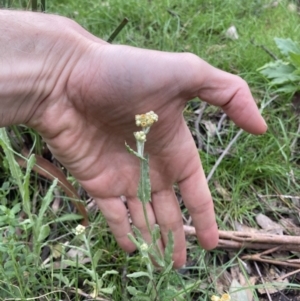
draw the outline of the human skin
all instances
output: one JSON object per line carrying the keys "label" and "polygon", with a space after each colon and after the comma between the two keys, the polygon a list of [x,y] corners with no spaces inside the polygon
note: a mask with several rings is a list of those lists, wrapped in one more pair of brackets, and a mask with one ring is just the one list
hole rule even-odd
{"label": "human skin", "polygon": [[150,240],[141,204],[136,196],[139,173],[139,160],[127,152],[124,143],[135,145],[133,132],[138,130],[134,122],[136,114],[153,111],[160,117],[147,136],[146,151],[150,157],[150,174],[152,186],[152,202],[146,205],[151,226],[156,223],[160,226],[162,238],[159,244],[163,248],[166,242],[168,231],[173,230],[175,244],[173,258],[175,267],[181,267],[186,261],[186,249],[181,212],[172,186],[177,182],[186,207],[193,220],[199,242],[205,250],[215,248],[218,242],[218,233],[212,199],[196,146],[182,115],[185,104],[196,96],[213,105],[220,106],[238,126],[253,134],[263,134],[267,127],[257,108],[246,82],[239,77],[216,69],[195,55],[188,53],[170,53],[109,44],[93,36],[71,20],[57,16],[37,13],[0,10],[0,45],[0,92],[1,126],[24,124],[39,132],[56,158],[66,167],[96,201],[119,245],[129,253],[136,248],[126,235],[131,231],[127,210],[120,196],[126,197],[132,223],[140,229],[145,239]]}

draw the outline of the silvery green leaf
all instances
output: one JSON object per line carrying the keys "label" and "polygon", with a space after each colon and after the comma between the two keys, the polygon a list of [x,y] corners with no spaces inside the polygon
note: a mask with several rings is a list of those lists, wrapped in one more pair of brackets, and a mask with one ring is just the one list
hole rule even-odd
{"label": "silvery green leaf", "polygon": [[141,272],[136,272],[126,275],[127,277],[132,278],[147,277],[150,279],[151,279],[151,277],[147,272],[139,271]]}
{"label": "silvery green leaf", "polygon": [[278,48],[281,52],[284,55],[288,56],[291,52],[295,53],[300,54],[300,49],[299,45],[298,45],[293,41],[290,38],[286,39],[278,38],[274,38],[274,40]]}
{"label": "silvery green leaf", "polygon": [[100,249],[99,248],[93,256],[92,263],[93,261],[94,266],[97,266],[98,262],[101,257],[103,253],[104,252]]}
{"label": "silvery green leaf", "polygon": [[140,170],[140,176],[138,188],[138,198],[144,203],[150,202],[151,200],[151,188],[149,170],[149,160],[147,155],[145,159],[146,160],[141,160],[140,163],[141,163]]}
{"label": "silvery green leaf", "polygon": [[23,200],[23,204],[24,210],[29,216],[28,212],[32,211],[31,210],[31,204],[29,188],[29,181],[31,172],[34,165],[36,161],[35,158],[36,157],[32,154],[29,159],[28,158],[26,172],[23,178],[23,193],[24,195],[22,196]]}
{"label": "silvery green leaf", "polygon": [[132,296],[137,297],[139,297],[134,299],[135,300],[141,300],[148,301],[152,301],[149,296],[148,296],[142,292],[138,290],[134,287],[130,286],[128,286],[126,287],[128,291]]}
{"label": "silvery green leaf", "polygon": [[149,249],[148,251],[149,253],[153,258],[156,263],[162,268],[165,266],[165,263],[161,256],[156,249],[155,246],[152,245]]}
{"label": "silvery green leaf", "polygon": [[128,233],[127,235],[128,237],[134,244],[137,248],[141,245],[140,244],[131,233]]}
{"label": "silvery green leaf", "polygon": [[56,223],[60,222],[71,221],[80,220],[82,219],[82,215],[77,214],[73,213],[69,213],[71,214],[66,214],[60,217],[58,217],[50,221],[49,224],[56,222]]}
{"label": "silvery green leaf", "polygon": [[137,227],[133,226],[132,225],[132,229],[135,236],[140,243],[144,243],[144,239],[141,232]]}
{"label": "silvery green leaf", "polygon": [[44,225],[43,224],[39,230],[38,238],[38,242],[41,242],[45,240],[43,239],[46,239],[50,234],[50,228],[48,224]]}
{"label": "silvery green leaf", "polygon": [[120,273],[118,271],[114,270],[108,270],[110,271],[106,271],[101,277],[102,278],[106,277],[108,275],[117,275]]}
{"label": "silvery green leaf", "polygon": [[152,230],[151,237],[152,235],[152,242],[154,243],[158,241],[161,237],[160,229],[159,225],[155,224],[153,229]]}
{"label": "silvery green leaf", "polygon": [[111,286],[113,287],[102,288],[101,287],[100,292],[107,294],[112,294],[115,289],[115,286]]}
{"label": "silvery green leaf", "polygon": [[143,161],[146,160],[145,158],[140,155],[140,154],[135,151],[125,142],[125,144],[126,148],[129,153],[134,155]]}
{"label": "silvery green leaf", "polygon": [[167,265],[170,265],[168,264],[173,263],[172,258],[174,247],[174,236],[171,230],[169,230],[168,235],[168,241],[165,250],[164,258]]}

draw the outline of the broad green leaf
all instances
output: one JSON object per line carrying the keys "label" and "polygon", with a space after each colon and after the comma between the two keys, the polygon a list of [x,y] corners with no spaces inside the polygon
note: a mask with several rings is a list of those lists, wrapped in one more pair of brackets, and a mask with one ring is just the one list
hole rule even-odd
{"label": "broad green leaf", "polygon": [[170,265],[168,264],[173,263],[172,258],[174,247],[174,236],[171,230],[168,233],[168,241],[165,250],[164,258],[167,265]]}
{"label": "broad green leaf", "polygon": [[300,87],[296,85],[288,84],[284,85],[283,87],[276,89],[276,92],[278,92],[290,94],[294,93],[300,89]]}
{"label": "broad green leaf", "polygon": [[134,155],[143,161],[145,160],[147,160],[135,151],[125,142],[125,144],[126,148],[129,153]]}
{"label": "broad green leaf", "polygon": [[300,68],[300,54],[292,53],[290,53],[291,62],[292,62],[295,67],[297,67],[298,71]]}
{"label": "broad green leaf", "polygon": [[299,76],[295,74],[294,75],[295,67],[290,64],[285,63],[281,61],[277,61],[272,63],[267,64],[261,68],[259,69],[262,74],[268,78],[271,79],[271,84],[276,85],[284,84],[285,83],[290,82],[294,82],[300,80],[300,76]]}
{"label": "broad green leaf", "polygon": [[293,53],[300,54],[300,49],[299,45],[298,45],[293,41],[290,38],[286,39],[278,38],[274,38],[274,40],[278,48],[281,52],[284,55],[288,56],[291,52]]}
{"label": "broad green leaf", "polygon": [[10,211],[14,214],[12,215],[14,215],[20,211],[21,209],[21,205],[22,204],[18,203],[17,204],[16,203]]}
{"label": "broad green leaf", "polygon": [[45,240],[50,234],[50,228],[48,224],[44,225],[43,224],[39,230],[38,238],[38,242],[41,242]]}
{"label": "broad green leaf", "polygon": [[144,203],[150,202],[151,200],[151,188],[149,170],[149,160],[147,155],[145,159],[146,160],[141,160],[140,163],[140,176],[138,188],[138,192],[137,194],[139,199]]}
{"label": "broad green leaf", "polygon": [[139,271],[141,272],[136,272],[129,274],[126,275],[127,277],[132,278],[147,277],[150,279],[151,279],[151,277],[147,272]]}

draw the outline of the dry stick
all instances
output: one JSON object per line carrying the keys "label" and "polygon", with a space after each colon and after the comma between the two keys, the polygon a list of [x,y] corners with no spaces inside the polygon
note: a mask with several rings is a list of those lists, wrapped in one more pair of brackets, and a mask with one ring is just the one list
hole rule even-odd
{"label": "dry stick", "polygon": [[[280,247],[280,250],[283,250],[299,252],[300,250],[300,236],[276,235],[261,233],[249,233],[233,231],[223,231],[219,230],[219,237],[220,237],[217,248],[226,249],[249,249],[264,250],[276,247]],[[196,232],[195,227],[183,225],[186,236],[196,236]]]}
{"label": "dry stick", "polygon": [[244,130],[240,129],[233,139],[232,139],[223,152],[220,156],[211,170],[207,177],[207,182],[209,182],[217,168],[223,159],[226,154],[227,154],[229,150],[235,142],[243,132],[243,131]]}
{"label": "dry stick", "polygon": [[[244,130],[240,129],[233,139],[232,139],[223,152],[220,156],[211,170],[207,177],[207,182],[209,182],[217,168],[223,159],[226,154],[227,154],[229,150],[235,142],[243,132],[243,131]],[[260,110],[260,112],[262,112],[264,108],[265,108],[279,96],[277,95],[273,96],[265,105],[264,104]]]}
{"label": "dry stick", "polygon": [[108,43],[112,43],[113,41],[116,37],[118,35],[128,22],[129,21],[128,18],[125,17],[123,20],[111,35],[108,39],[107,41]]}
{"label": "dry stick", "polygon": [[195,125],[196,133],[198,144],[198,149],[202,149],[203,145],[203,143],[201,137],[199,125],[200,122],[204,112],[207,105],[207,103],[205,102],[203,102],[200,107],[199,109],[199,113],[194,125]]}
{"label": "dry stick", "polygon": [[218,123],[217,128],[218,133],[221,129],[223,123],[227,116],[228,115],[224,113],[221,117]]}
{"label": "dry stick", "polygon": [[264,285],[267,296],[269,300],[270,301],[272,301],[272,299],[267,288],[265,284],[265,282],[258,266],[256,262],[254,262],[255,267],[258,273],[260,278],[261,278],[262,284]]}
{"label": "dry stick", "polygon": [[298,270],[295,270],[280,277],[275,280],[277,281],[281,281],[288,277],[289,277],[300,272],[300,269],[296,269]]}

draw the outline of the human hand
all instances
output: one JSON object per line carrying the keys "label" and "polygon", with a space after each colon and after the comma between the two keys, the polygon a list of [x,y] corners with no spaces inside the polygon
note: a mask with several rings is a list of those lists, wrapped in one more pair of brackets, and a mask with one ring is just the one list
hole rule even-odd
{"label": "human hand", "polygon": [[[173,259],[176,267],[183,266],[186,258],[186,249],[181,212],[173,188],[174,183],[178,184],[185,204],[192,218],[200,244],[206,249],[213,249],[218,243],[218,234],[211,195],[195,144],[182,115],[185,103],[195,97],[221,107],[236,124],[251,133],[258,134],[265,132],[266,125],[258,110],[247,85],[241,78],[216,69],[193,54],[181,53],[170,53],[140,49],[126,46],[110,45],[92,36],[74,23],[69,23],[73,37],[76,41],[70,67],[69,60],[59,59],[62,71],[55,79],[55,84],[46,98],[39,102],[34,111],[26,123],[37,130],[44,138],[55,157],[66,167],[97,202],[119,244],[124,250],[131,252],[135,248],[127,235],[131,230],[127,210],[120,196],[125,196],[133,224],[140,229],[146,240],[150,241],[140,201],[136,197],[139,174],[139,160],[126,152],[124,141],[134,148],[134,139],[133,132],[137,130],[134,121],[134,116],[151,110],[158,114],[159,120],[152,128],[147,138],[146,151],[150,157],[150,174],[152,186],[152,202],[147,205],[148,214],[151,225],[159,224],[162,233],[161,248],[166,244],[168,231],[172,230],[175,242]],[[59,39],[61,49],[69,49],[68,39]]]}

